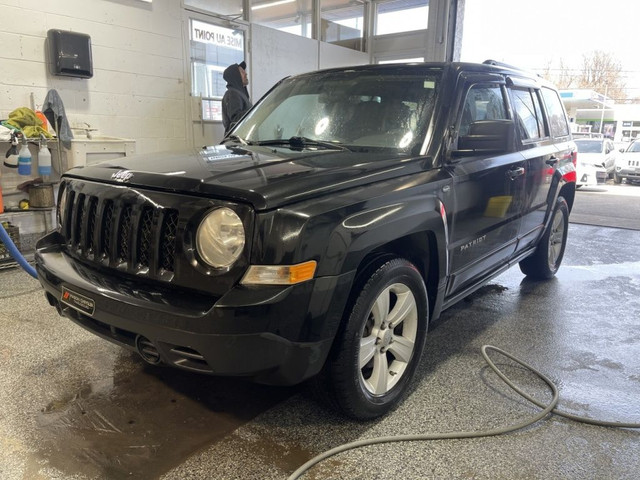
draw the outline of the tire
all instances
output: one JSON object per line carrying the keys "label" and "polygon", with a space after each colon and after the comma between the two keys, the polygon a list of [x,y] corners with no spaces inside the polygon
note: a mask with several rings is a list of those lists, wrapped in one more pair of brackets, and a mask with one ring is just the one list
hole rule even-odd
{"label": "tire", "polygon": [[614,183],[619,184],[622,182],[622,177],[621,177],[615,172],[614,171],[613,177]]}
{"label": "tire", "polygon": [[568,230],[568,222],[569,212],[567,204],[563,197],[559,197],[556,202],[552,215],[551,221],[546,231],[540,240],[540,242],[532,255],[522,260],[519,264],[521,270],[524,274],[533,279],[542,280],[550,279],[554,276],[559,268],[562,261],[566,245]]}
{"label": "tire", "polygon": [[392,259],[373,266],[355,288],[350,306],[345,313],[344,324],[336,339],[331,353],[320,375],[316,378],[315,391],[322,390],[325,398],[335,408],[345,415],[358,420],[372,419],[385,414],[394,408],[404,396],[414,375],[424,348],[429,318],[429,313],[426,288],[423,279],[414,265],[403,259]]}

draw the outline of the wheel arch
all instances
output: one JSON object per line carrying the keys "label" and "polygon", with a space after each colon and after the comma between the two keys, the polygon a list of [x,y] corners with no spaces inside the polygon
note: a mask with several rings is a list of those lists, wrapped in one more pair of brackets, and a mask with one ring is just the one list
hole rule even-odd
{"label": "wheel arch", "polygon": [[558,195],[563,197],[567,203],[569,213],[571,213],[575,198],[575,183],[569,182],[564,184],[561,188]]}
{"label": "wheel arch", "polygon": [[436,300],[441,267],[438,252],[438,244],[435,232],[431,231],[420,231],[393,240],[377,247],[368,252],[362,259],[357,268],[346,311],[350,307],[352,298],[367,280],[371,271],[376,269],[380,264],[389,259],[396,258],[404,258],[416,267],[424,281],[427,291],[429,312],[433,312]]}

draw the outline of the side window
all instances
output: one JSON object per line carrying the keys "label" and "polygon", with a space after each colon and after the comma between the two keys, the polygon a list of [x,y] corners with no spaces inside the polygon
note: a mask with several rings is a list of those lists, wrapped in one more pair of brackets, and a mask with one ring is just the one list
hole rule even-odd
{"label": "side window", "polygon": [[541,90],[548,117],[552,137],[560,137],[569,135],[569,130],[562,102],[557,92],[548,88],[542,88]]}
{"label": "side window", "polygon": [[535,91],[531,89],[512,89],[513,105],[516,117],[516,122],[522,138],[526,140],[542,138],[546,136],[544,121],[542,115],[542,111],[539,99]]}
{"label": "side window", "polygon": [[468,135],[470,124],[476,121],[488,119],[508,119],[506,111],[504,99],[501,87],[499,86],[474,85],[468,90],[464,104],[459,129],[459,135]]}

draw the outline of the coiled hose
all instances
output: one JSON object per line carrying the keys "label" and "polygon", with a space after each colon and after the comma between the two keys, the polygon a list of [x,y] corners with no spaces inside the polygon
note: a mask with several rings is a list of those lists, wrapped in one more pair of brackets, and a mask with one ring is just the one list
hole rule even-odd
{"label": "coiled hose", "polygon": [[[579,422],[600,426],[639,429],[640,423],[603,421],[570,414],[561,411],[556,408],[559,401],[559,393],[557,388],[549,378],[533,367],[507,352],[491,345],[483,345],[482,354],[489,367],[513,390],[521,396],[542,409],[539,413],[517,424],[483,431],[465,431],[459,432],[405,435],[371,438],[344,444],[320,454],[308,461],[289,476],[287,480],[296,480],[315,465],[328,458],[343,452],[365,446],[386,443],[409,441],[422,441],[448,439],[465,439],[500,435],[512,432],[524,428],[541,420],[549,414],[555,414]],[[513,383],[496,365],[489,357],[488,350],[496,352],[510,359],[536,375],[548,386],[552,393],[552,400],[546,405],[533,398]]]}
{"label": "coiled hose", "polygon": [[8,233],[0,221],[0,239],[7,249],[9,253],[28,274],[37,279],[37,273],[33,266],[30,265],[20,252],[10,237]]}

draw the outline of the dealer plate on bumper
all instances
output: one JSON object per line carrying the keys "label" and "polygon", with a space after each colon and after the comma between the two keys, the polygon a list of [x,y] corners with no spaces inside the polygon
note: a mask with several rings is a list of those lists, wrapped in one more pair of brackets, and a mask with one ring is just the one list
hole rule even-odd
{"label": "dealer plate on bumper", "polygon": [[72,291],[65,287],[62,287],[62,291],[60,301],[65,304],[85,314],[92,316],[95,311],[95,301],[88,297],[84,296]]}

